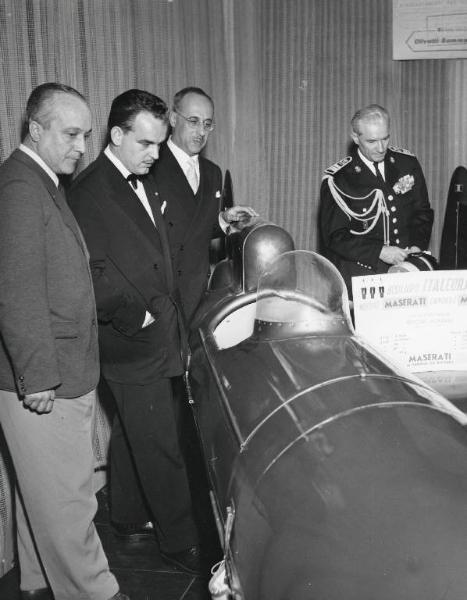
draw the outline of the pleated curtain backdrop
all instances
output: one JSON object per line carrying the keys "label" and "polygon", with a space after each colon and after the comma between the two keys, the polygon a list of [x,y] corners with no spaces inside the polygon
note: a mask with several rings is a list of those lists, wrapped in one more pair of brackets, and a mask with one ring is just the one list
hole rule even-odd
{"label": "pleated curtain backdrop", "polygon": [[2,82],[0,86],[0,160],[4,159],[18,143],[24,105],[32,87],[45,81],[60,81],[76,87],[89,98],[94,118],[94,129],[82,168],[101,150],[109,107],[114,96],[131,87],[146,89],[169,101],[175,91],[187,85],[201,86],[214,98],[216,106],[216,125],[205,154],[233,173],[234,202],[252,204],[265,217],[285,227],[293,236],[298,248],[317,249],[316,220],[320,181],[325,167],[347,154],[349,138],[349,120],[357,108],[375,101],[387,107],[392,115],[392,144],[414,151],[423,166],[436,216],[431,248],[437,253],[450,175],[457,165],[467,163],[466,60],[392,61],[392,4],[390,0],[0,0],[0,51]]}
{"label": "pleated curtain backdrop", "polygon": [[323,170],[348,153],[350,118],[358,108],[376,102],[386,107],[392,115],[391,144],[404,147],[416,154],[424,170],[435,215],[435,221],[431,246],[434,253],[438,252],[449,180],[456,166],[467,163],[467,65],[465,60],[426,60],[392,61],[392,3],[388,0],[301,0],[286,2],[279,0],[262,0],[262,49],[267,131],[265,141],[271,196],[269,207],[270,218],[292,232],[299,248],[315,249],[317,245],[316,222],[320,182]]}

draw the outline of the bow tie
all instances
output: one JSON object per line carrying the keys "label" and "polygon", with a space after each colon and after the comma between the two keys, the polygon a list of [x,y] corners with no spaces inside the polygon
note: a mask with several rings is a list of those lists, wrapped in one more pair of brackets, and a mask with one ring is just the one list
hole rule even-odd
{"label": "bow tie", "polygon": [[136,174],[132,173],[131,173],[127,176],[127,180],[135,190],[137,189],[137,185],[139,180],[139,178]]}

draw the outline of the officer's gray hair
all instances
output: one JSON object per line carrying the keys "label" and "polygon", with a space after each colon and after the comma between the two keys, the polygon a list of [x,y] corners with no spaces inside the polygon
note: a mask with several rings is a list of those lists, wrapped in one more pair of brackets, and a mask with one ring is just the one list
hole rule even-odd
{"label": "officer's gray hair", "polygon": [[390,119],[389,114],[387,110],[383,107],[377,104],[372,104],[358,110],[354,115],[351,120],[351,127],[354,132],[358,135],[361,133],[359,129],[359,123],[363,121],[367,122],[385,120],[389,127]]}

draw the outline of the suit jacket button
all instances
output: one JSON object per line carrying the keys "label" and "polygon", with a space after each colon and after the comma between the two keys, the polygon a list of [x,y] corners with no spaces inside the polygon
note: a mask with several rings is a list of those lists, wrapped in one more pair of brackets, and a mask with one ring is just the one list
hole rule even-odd
{"label": "suit jacket button", "polygon": [[180,270],[177,271],[177,272],[180,277],[182,275],[182,271]]}
{"label": "suit jacket button", "polygon": [[155,270],[158,270],[158,265],[156,264],[154,264],[153,267]]}
{"label": "suit jacket button", "polygon": [[389,195],[388,198],[389,201],[392,201],[393,199],[393,195]]}

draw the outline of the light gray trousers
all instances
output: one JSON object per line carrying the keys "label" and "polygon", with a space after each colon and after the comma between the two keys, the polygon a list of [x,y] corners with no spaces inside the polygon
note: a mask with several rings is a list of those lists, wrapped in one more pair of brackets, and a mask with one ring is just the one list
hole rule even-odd
{"label": "light gray trousers", "polygon": [[52,413],[38,414],[27,409],[15,393],[0,390],[0,421],[15,468],[18,488],[16,507],[18,547],[22,590],[42,588],[49,584],[56,600],[109,600],[118,590],[118,584],[111,572],[93,521],[97,508],[97,503],[93,489],[94,460],[92,446],[92,423],[96,400],[95,391],[74,399],[55,399]]}

